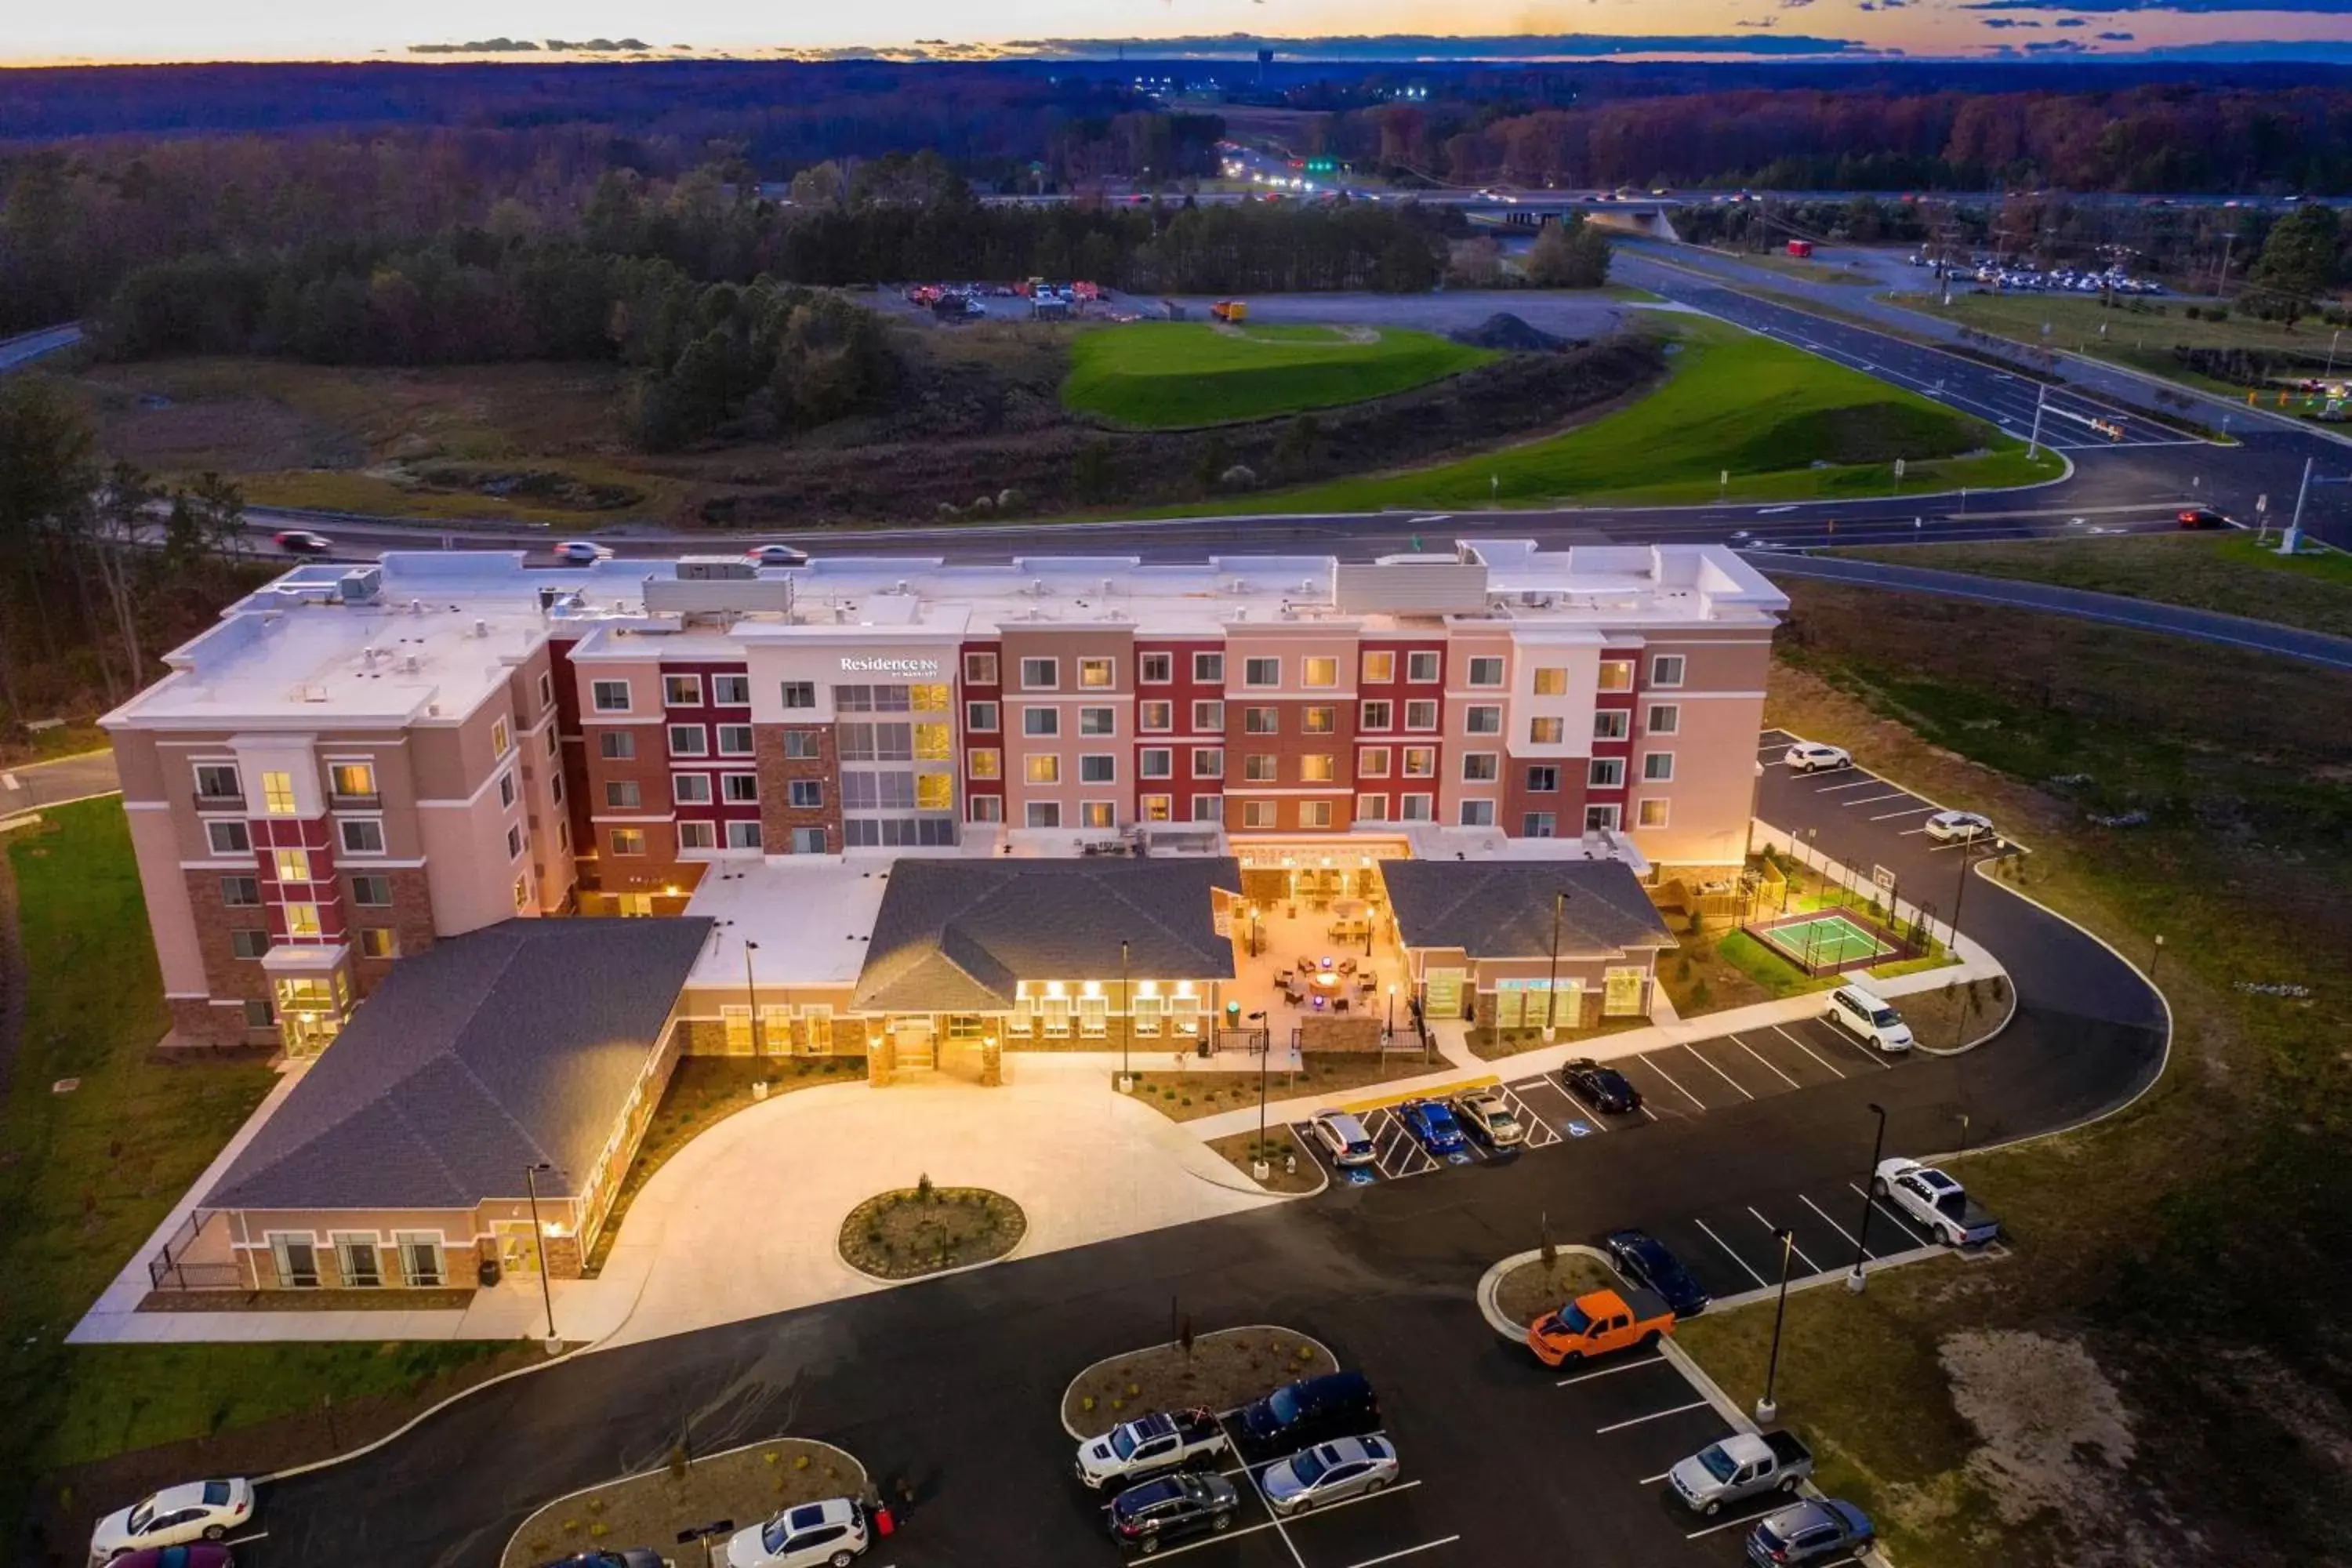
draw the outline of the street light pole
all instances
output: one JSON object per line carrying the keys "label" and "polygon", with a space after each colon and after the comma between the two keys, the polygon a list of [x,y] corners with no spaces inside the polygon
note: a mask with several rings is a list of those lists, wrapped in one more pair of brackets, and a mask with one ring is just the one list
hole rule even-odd
{"label": "street light pole", "polygon": [[2164,952],[2166,939],[2161,933],[2154,937],[2154,947],[2148,974],[2149,981],[2153,984]]}
{"label": "street light pole", "polygon": [[2046,384],[2038,386],[2036,403],[2030,438],[2028,458],[2029,463],[2038,460],[2039,435],[2046,396]]}
{"label": "street light pole", "polygon": [[1866,1246],[1867,1235],[1873,1210],[1872,1186],[1883,1154],[1887,1112],[1879,1103],[1872,1102],[1866,1107],[1877,1119],[1873,1152],[1863,1186],[1864,1194],[1861,1222],[1857,1228],[1856,1253],[1851,1272],[1846,1282],[1848,1290],[1860,1294],[1865,1288],[1864,1261],[1867,1256]]}
{"label": "street light pole", "polygon": [[1131,989],[1129,975],[1130,942],[1124,939],[1120,942],[1121,963],[1120,973],[1122,1024],[1122,1066],[1120,1088],[1124,1092],[1131,1084],[1129,1059],[1132,1036]]}
{"label": "street light pole", "polygon": [[1549,966],[1545,1002],[1546,1016],[1545,1037],[1548,1044],[1557,1039],[1557,1016],[1556,998],[1562,918],[1568,896],[1565,890],[1556,889],[1550,935]]}
{"label": "street light pole", "polygon": [[750,1037],[754,1058],[761,1054],[758,1006],[756,999],[756,987],[753,972],[753,955],[760,946],[756,942],[748,940],[744,943],[746,971],[747,1002],[750,1016]]}
{"label": "street light pole", "polygon": [[1793,1246],[1793,1229],[1776,1226],[1774,1236],[1782,1245],[1781,1268],[1772,1343],[1769,1361],[1766,1390],[1755,1407],[1755,1416],[1759,1423],[1769,1424],[1777,1419],[1778,1408],[1775,1394],[1778,1362],[1781,1342]]}
{"label": "street light pole", "polygon": [[1397,983],[1391,981],[1387,986],[1387,1019],[1384,1033],[1384,1038],[1392,1042],[1394,1028],[1394,1016],[1398,986]]}
{"label": "street light pole", "polygon": [[561,1345],[554,1320],[544,1231],[541,1224],[535,1183],[537,1174],[552,1172],[552,1166],[542,1161],[525,1166],[526,1184],[534,1231],[534,1247],[542,1289],[543,1300],[547,1320],[546,1343],[551,1355]]}

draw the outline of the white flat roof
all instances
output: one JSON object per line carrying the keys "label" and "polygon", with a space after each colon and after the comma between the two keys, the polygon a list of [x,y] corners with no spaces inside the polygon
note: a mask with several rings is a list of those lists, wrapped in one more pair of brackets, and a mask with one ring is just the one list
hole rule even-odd
{"label": "white flat roof", "polygon": [[750,972],[760,985],[853,985],[861,969],[894,861],[882,858],[847,859],[813,856],[712,862],[684,912],[714,920],[713,934],[688,977],[688,986],[723,990],[746,984],[746,942],[755,942]]}

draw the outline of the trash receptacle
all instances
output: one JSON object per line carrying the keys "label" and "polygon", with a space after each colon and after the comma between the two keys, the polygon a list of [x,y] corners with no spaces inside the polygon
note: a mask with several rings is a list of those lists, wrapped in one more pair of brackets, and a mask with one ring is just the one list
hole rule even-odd
{"label": "trash receptacle", "polygon": [[478,1261],[478,1283],[483,1289],[493,1288],[500,1283],[501,1270],[499,1259],[493,1256],[482,1256]]}
{"label": "trash receptacle", "polygon": [[1199,1043],[1197,1048],[1197,1054],[1200,1058],[1204,1060],[1212,1058],[1213,1047],[1212,1041],[1204,1037]]}

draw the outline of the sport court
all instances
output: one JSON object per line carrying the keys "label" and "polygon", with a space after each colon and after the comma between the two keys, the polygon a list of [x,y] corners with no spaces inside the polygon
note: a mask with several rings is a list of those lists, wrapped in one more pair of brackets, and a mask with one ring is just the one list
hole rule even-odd
{"label": "sport court", "polygon": [[1871,962],[1895,953],[1898,949],[1861,926],[1843,913],[1829,912],[1766,926],[1749,927],[1750,931],[1780,953],[1813,973]]}

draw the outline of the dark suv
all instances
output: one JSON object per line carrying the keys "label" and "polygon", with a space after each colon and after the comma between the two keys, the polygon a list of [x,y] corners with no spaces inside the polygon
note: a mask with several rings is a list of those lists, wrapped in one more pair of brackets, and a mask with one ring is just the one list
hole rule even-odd
{"label": "dark suv", "polygon": [[1244,1409],[1237,1422],[1243,1440],[1253,1448],[1268,1455],[1288,1454],[1334,1437],[1364,1435],[1377,1430],[1381,1423],[1376,1394],[1360,1373],[1343,1371],[1293,1382]]}
{"label": "dark suv", "polygon": [[1112,1536],[1127,1550],[1148,1555],[1178,1540],[1195,1535],[1224,1532],[1233,1526],[1239,1500],[1235,1487],[1221,1475],[1183,1473],[1149,1481],[1120,1493],[1106,1510]]}

